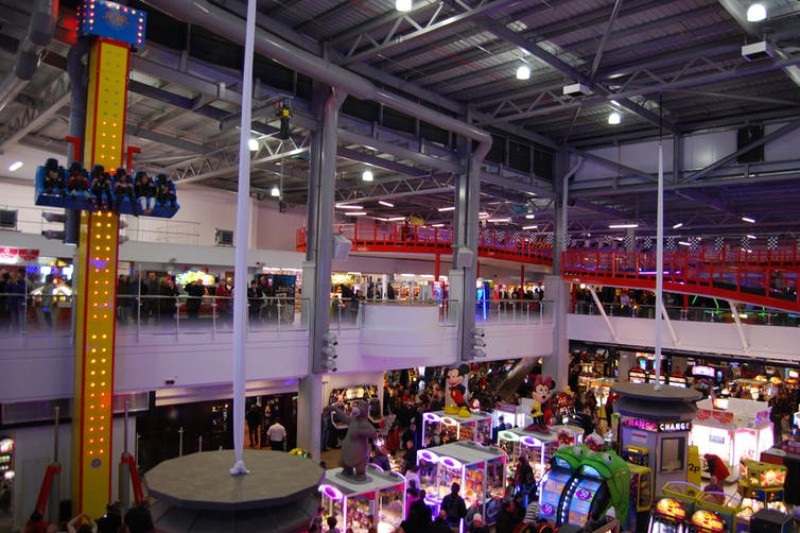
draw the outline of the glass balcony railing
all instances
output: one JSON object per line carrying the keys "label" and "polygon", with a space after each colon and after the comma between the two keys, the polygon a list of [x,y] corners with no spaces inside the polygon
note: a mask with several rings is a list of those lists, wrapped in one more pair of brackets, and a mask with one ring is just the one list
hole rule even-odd
{"label": "glass balcony railing", "polygon": [[[687,308],[665,305],[667,316],[672,320],[684,321],[703,322],[734,323],[734,318],[732,312],[729,308],[686,307]],[[754,325],[794,327],[800,326],[800,315],[796,313],[741,308],[737,312],[740,323]],[[655,315],[655,307],[650,305],[623,306],[616,304],[602,304],[607,316],[654,319]],[[578,301],[572,312],[575,314],[596,315],[600,314],[599,308],[593,303]]]}

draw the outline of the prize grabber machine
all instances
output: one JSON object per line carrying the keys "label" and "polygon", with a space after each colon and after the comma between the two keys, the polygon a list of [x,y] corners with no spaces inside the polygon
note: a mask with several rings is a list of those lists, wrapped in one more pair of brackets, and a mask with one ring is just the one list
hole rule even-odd
{"label": "prize grabber machine", "polygon": [[[127,173],[118,171],[123,165],[125,123],[131,48],[144,46],[145,12],[111,2],[84,0],[78,10],[80,38],[89,41],[87,96],[83,139],[68,138],[75,148],[69,173],[52,160],[38,173],[36,183],[36,204],[80,210],[78,258],[76,262],[78,294],[76,300],[74,398],[73,406],[72,514],[85,513],[91,516],[103,516],[107,503],[116,499],[111,494],[112,464],[112,411],[114,372],[116,280],[119,238],[119,211],[112,211],[112,206],[123,209],[113,196],[114,183],[111,176],[128,179]],[[125,451],[122,457],[121,471],[130,472],[136,502],[140,501],[143,496],[133,456]],[[93,196],[90,178],[98,181],[103,199]],[[135,200],[130,193],[124,209],[134,209]],[[127,479],[121,475],[120,493],[128,491]]]}
{"label": "prize grabber machine", "polygon": [[743,527],[748,527],[753,514],[763,509],[773,509],[783,512],[787,511],[784,501],[784,485],[786,481],[787,471],[786,466],[750,460],[742,460],[740,467],[741,474],[739,478],[737,490],[742,498],[742,510],[736,515],[737,523],[743,524]]}

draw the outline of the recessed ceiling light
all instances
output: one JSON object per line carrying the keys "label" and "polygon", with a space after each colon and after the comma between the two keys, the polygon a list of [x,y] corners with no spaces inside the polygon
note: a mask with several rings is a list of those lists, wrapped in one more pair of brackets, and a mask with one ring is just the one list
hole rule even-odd
{"label": "recessed ceiling light", "polygon": [[528,226],[523,226],[522,229],[525,230],[533,230],[538,229],[538,225],[530,225]]}
{"label": "recessed ceiling light", "polygon": [[337,204],[334,206],[338,209],[349,210],[360,210],[364,209],[364,207],[359,205],[345,204]]}
{"label": "recessed ceiling light", "polygon": [[611,125],[617,125],[621,123],[621,117],[620,113],[616,112],[611,112],[608,117],[608,124]]}
{"label": "recessed ceiling light", "polygon": [[280,190],[278,186],[276,185],[274,186],[273,186],[270,192],[272,198],[273,197],[280,197]]}
{"label": "recessed ceiling light", "polygon": [[394,207],[394,204],[391,203],[386,201],[380,200],[379,199],[378,204],[388,207]]}
{"label": "recessed ceiling light", "polygon": [[531,68],[527,65],[523,64],[518,67],[516,71],[516,78],[519,80],[529,80],[531,76]]}
{"label": "recessed ceiling light", "polygon": [[413,0],[396,0],[395,5],[397,11],[402,12],[408,12],[412,10],[413,6]]}
{"label": "recessed ceiling light", "polygon": [[507,218],[489,218],[487,221],[490,223],[506,223],[511,222],[512,219],[509,217]]}
{"label": "recessed ceiling light", "polygon": [[535,219],[535,214],[533,213],[527,213],[525,216],[525,218],[530,220]]}
{"label": "recessed ceiling light", "polygon": [[671,227],[674,229],[678,229],[682,227],[684,223],[680,222],[675,224]]}
{"label": "recessed ceiling light", "polygon": [[691,246],[691,243],[684,241],[678,241],[678,244],[682,246]]}
{"label": "recessed ceiling light", "polygon": [[393,222],[402,221],[406,220],[406,217],[400,216],[396,217],[391,217],[387,219],[388,221]]}
{"label": "recessed ceiling light", "polygon": [[741,220],[748,223],[755,224],[756,222],[756,220],[752,218],[744,216],[745,217],[741,217]]}
{"label": "recessed ceiling light", "polygon": [[371,182],[374,180],[374,176],[371,170],[368,169],[363,171],[362,176],[362,180],[366,182]]}
{"label": "recessed ceiling light", "polygon": [[436,224],[432,224],[432,227],[436,228],[440,228],[445,226],[446,225],[442,223],[438,223]]}
{"label": "recessed ceiling light", "polygon": [[439,213],[440,212],[444,212],[453,211],[455,210],[455,206],[448,206],[446,207],[442,207],[438,208]]}
{"label": "recessed ceiling light", "polygon": [[353,211],[351,212],[347,212],[343,214],[346,216],[366,216],[367,214],[366,212],[362,211]]}
{"label": "recessed ceiling light", "polygon": [[13,172],[19,169],[23,166],[23,162],[21,161],[15,161],[15,162],[11,164],[8,168],[9,171]]}
{"label": "recessed ceiling light", "polygon": [[259,149],[259,143],[257,139],[251,138],[248,141],[248,146],[250,151],[258,151]]}

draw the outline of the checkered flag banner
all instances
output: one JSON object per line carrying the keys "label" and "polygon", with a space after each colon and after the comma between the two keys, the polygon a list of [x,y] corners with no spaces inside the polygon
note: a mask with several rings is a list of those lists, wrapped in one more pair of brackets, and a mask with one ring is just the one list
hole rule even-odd
{"label": "checkered flag banner", "polygon": [[776,236],[769,236],[767,240],[767,248],[770,250],[776,250],[778,247],[778,237]]}
{"label": "checkered flag banner", "polygon": [[607,247],[611,246],[611,245],[613,241],[612,237],[609,235],[605,235],[603,238],[602,244]]}
{"label": "checkered flag banner", "polygon": [[624,244],[626,249],[630,249],[632,246],[634,242],[634,238],[631,234],[627,234],[624,238]]}
{"label": "checkered flag banner", "polygon": [[669,251],[675,251],[676,247],[676,242],[674,237],[667,237],[665,241],[665,249]]}
{"label": "checkered flag banner", "polygon": [[554,242],[554,237],[552,233],[548,233],[545,238],[545,242],[549,245],[552,245]]}
{"label": "checkered flag banner", "polygon": [[698,250],[700,246],[701,240],[699,237],[690,237],[688,241],[690,245],[689,248],[692,251],[696,251]]}
{"label": "checkered flag banner", "polygon": [[745,236],[741,238],[741,248],[745,250],[749,250],[750,248],[750,241],[749,237]]}
{"label": "checkered flag banner", "polygon": [[652,248],[653,244],[653,240],[652,237],[648,236],[643,241],[642,247],[644,250],[648,250]]}
{"label": "checkered flag banner", "polygon": [[724,247],[724,238],[722,237],[717,237],[714,242],[714,251],[718,253],[722,251]]}
{"label": "checkered flag banner", "polygon": [[562,240],[564,246],[568,247],[572,246],[573,242],[572,236],[568,233],[567,233],[563,235]]}

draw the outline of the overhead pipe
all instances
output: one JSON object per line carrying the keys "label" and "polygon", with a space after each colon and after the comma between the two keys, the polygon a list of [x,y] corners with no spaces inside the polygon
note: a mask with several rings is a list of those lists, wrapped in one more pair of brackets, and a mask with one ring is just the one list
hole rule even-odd
{"label": "overhead pipe", "polygon": [[[345,92],[357,98],[376,101],[391,108],[418,118],[449,131],[479,143],[472,156],[479,167],[491,147],[492,141],[490,134],[468,123],[433,110],[418,103],[380,89],[368,80],[306,51],[259,27],[255,36],[255,48],[256,52],[300,73]],[[216,6],[205,0],[144,0],[147,4],[178,20],[203,27],[235,43],[242,44],[244,35],[242,31],[244,23],[243,19]]]}
{"label": "overhead pipe", "polygon": [[17,96],[31,80],[40,63],[40,53],[51,41],[55,27],[55,17],[58,9],[55,0],[35,0],[27,33],[18,46],[14,64],[12,69],[0,84],[0,112]]}

